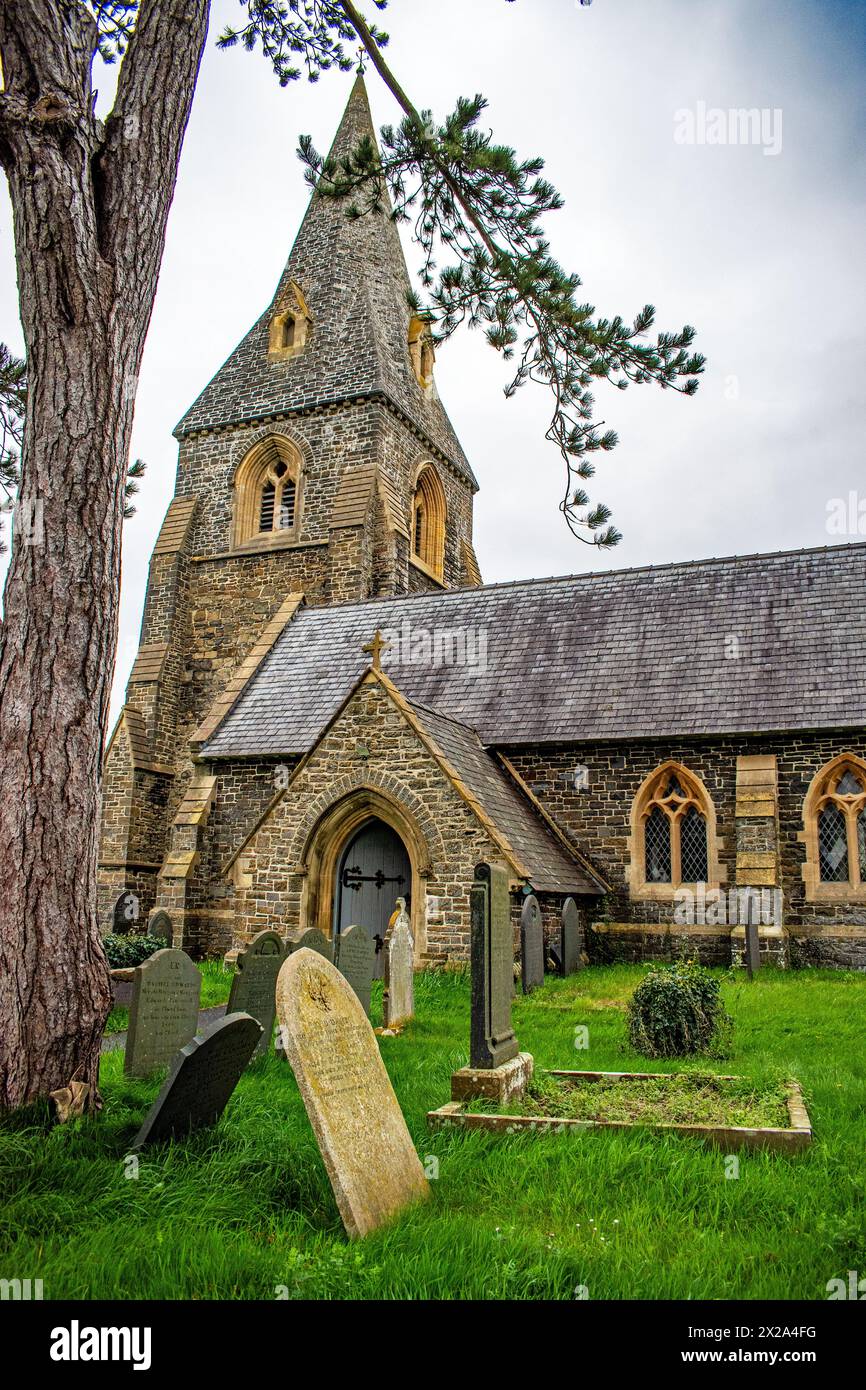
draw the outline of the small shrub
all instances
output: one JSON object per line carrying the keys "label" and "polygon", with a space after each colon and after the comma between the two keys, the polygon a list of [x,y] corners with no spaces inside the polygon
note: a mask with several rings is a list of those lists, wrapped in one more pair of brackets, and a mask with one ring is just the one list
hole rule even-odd
{"label": "small shrub", "polygon": [[110,969],[131,968],[140,964],[157,951],[168,947],[170,943],[163,939],[150,936],[144,933],[131,933],[127,935],[110,934],[102,938]]}
{"label": "small shrub", "polygon": [[724,1056],[730,1047],[733,1022],[721,1000],[719,979],[693,961],[652,966],[628,1003],[628,1039],[635,1050],[649,1057],[670,1057],[701,1053]]}

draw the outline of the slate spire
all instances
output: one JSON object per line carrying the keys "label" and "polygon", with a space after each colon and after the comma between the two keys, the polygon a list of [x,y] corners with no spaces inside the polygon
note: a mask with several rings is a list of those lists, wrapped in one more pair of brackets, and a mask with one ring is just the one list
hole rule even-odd
{"label": "slate spire", "polygon": [[[397,229],[387,212],[350,220],[345,204],[313,194],[272,302],[214,377],[176,428],[176,436],[261,420],[326,404],[378,395],[386,398],[477,487],[472,473],[434,386],[425,391],[418,383],[409,357],[408,336],[411,313],[407,300],[410,280]],[[268,360],[270,323],[293,295],[293,285],[300,289],[309,317],[307,341],[298,356],[278,361]],[[330,152],[337,158],[355,148],[364,135],[376,139],[364,78],[358,75]]]}

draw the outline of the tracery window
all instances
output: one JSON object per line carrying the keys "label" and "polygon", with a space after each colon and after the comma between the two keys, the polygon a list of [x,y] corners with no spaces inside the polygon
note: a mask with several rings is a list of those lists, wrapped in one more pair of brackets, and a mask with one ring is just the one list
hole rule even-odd
{"label": "tracery window", "polygon": [[239,468],[235,482],[235,508],[234,545],[267,544],[279,540],[292,540],[298,537],[299,525],[300,460],[290,441],[283,436],[275,435],[262,441],[251,450]]}
{"label": "tracery window", "polygon": [[843,754],[824,766],[814,779],[807,796],[804,811],[804,833],[808,853],[803,875],[812,898],[866,898],[866,764],[854,754]]}
{"label": "tracery window", "polygon": [[665,897],[684,884],[717,887],[719,879],[715,833],[715,815],[711,800],[700,779],[679,764],[666,763],[649,776],[640,789],[633,805],[630,876],[632,896]]}

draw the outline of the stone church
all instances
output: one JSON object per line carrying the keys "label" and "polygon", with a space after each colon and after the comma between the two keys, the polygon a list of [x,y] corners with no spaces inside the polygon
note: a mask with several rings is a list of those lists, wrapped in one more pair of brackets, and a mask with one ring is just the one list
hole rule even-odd
{"label": "stone church", "polygon": [[[470,887],[476,862],[495,859],[509,869],[516,922],[523,894],[535,891],[552,935],[567,896],[577,901],[588,960],[670,958],[686,947],[710,963],[729,963],[743,947],[743,904],[760,912],[763,951],[789,964],[866,964],[866,546],[858,544],[484,586],[473,547],[473,504],[478,485],[437,392],[429,326],[408,307],[408,273],[395,226],[386,216],[349,221],[343,205],[313,196],[272,302],[179,423],[177,485],[151,559],[139,650],[105,759],[100,874],[103,930],[154,929],[195,954],[226,955],[265,927],[287,932],[314,925],[330,936],[356,922],[381,937],[398,895],[409,901],[419,966],[468,956]],[[374,130],[362,78],[357,81],[334,144],[337,155]]]}

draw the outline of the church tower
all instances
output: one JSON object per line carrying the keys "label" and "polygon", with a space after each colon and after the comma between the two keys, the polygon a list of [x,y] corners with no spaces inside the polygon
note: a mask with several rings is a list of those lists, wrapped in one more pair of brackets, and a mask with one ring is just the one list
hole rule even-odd
{"label": "church tower", "polygon": [[[189,871],[197,853],[195,829],[208,817],[214,787],[201,787],[193,757],[214,704],[235,694],[251,663],[261,659],[300,604],[327,605],[379,596],[480,584],[472,540],[472,506],[477,483],[435,388],[433,346],[427,326],[408,306],[410,281],[396,226],[386,213],[350,220],[344,203],[314,194],[272,301],[178,424],[177,486],[151,559],[139,650],[128,684],[127,700],[106,753],[101,869],[103,927],[110,928],[115,912],[143,920],[162,897],[160,879]],[[357,78],[330,154],[337,159],[374,131],[364,80]]]}

